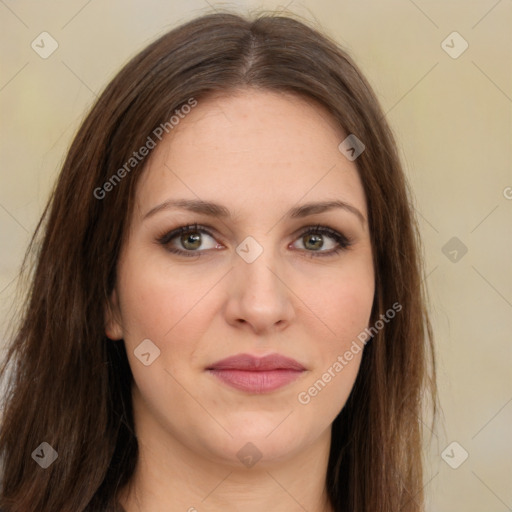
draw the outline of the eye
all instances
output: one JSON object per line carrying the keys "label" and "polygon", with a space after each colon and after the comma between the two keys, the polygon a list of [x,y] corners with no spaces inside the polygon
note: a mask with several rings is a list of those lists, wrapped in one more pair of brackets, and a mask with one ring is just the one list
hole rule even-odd
{"label": "eye", "polygon": [[[164,234],[157,238],[157,242],[165,247],[168,251],[172,253],[189,257],[201,257],[207,250],[224,248],[224,246],[216,241],[214,237],[207,228],[197,224],[182,226]],[[310,226],[304,229],[295,243],[300,242],[303,247],[297,247],[302,251],[309,254],[310,257],[321,257],[332,256],[347,248],[351,245],[351,241],[343,234],[327,226],[318,225],[316,226]],[[210,240],[209,244],[204,245],[209,238]]]}
{"label": "eye", "polygon": [[[300,234],[298,241],[304,246],[299,248],[311,253],[311,257],[321,256],[320,257],[333,255],[337,254],[341,251],[347,249],[351,244],[350,240],[343,234],[327,226],[318,225],[313,227],[309,227]],[[326,243],[325,240],[326,238],[331,240]]]}
{"label": "eye", "polygon": [[[166,249],[173,253],[186,256],[193,256],[197,257],[201,256],[204,251],[208,249],[216,249],[224,247],[216,241],[206,227],[195,224],[194,225],[182,226],[167,233],[157,239],[158,243],[166,247]],[[211,239],[211,242],[204,248],[205,239]]]}

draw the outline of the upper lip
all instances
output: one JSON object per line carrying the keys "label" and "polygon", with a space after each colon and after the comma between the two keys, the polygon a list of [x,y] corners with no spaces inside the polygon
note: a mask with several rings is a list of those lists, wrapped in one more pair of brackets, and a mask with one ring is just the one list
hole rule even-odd
{"label": "upper lip", "polygon": [[239,354],[218,361],[209,366],[207,370],[235,370],[258,371],[265,371],[282,369],[295,370],[301,371],[306,369],[302,365],[295,360],[278,354],[271,354],[261,357],[253,356],[249,354]]}

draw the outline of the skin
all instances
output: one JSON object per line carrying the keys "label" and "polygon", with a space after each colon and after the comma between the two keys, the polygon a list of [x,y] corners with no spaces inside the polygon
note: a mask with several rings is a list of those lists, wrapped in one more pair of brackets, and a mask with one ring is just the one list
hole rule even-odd
{"label": "skin", "polygon": [[[135,425],[141,455],[131,486],[124,488],[120,499],[127,512],[180,510],[187,511],[331,511],[324,484],[331,437],[331,425],[348,398],[360,366],[362,350],[307,404],[299,403],[297,394],[308,390],[349,348],[368,324],[374,295],[374,276],[366,200],[356,167],[337,148],[346,136],[322,106],[294,95],[246,89],[202,100],[155,149],[138,184],[130,228],[118,261],[118,280],[107,311],[106,334],[112,339],[124,339],[134,379],[133,394]],[[205,370],[211,363],[242,352],[260,356],[275,352],[293,358],[307,368],[298,379],[277,390],[262,395],[233,389]],[[159,237],[175,228],[195,223],[206,225],[213,237],[201,232],[200,257],[178,256],[156,241]],[[162,209],[144,219],[149,210],[167,200],[180,198],[213,201],[228,208],[233,218],[213,217],[180,209]],[[323,244],[316,252],[303,228],[324,224],[350,238],[351,247],[331,256],[314,256],[338,245],[329,235],[320,235]],[[341,207],[302,218],[287,218],[288,209],[305,203],[340,199],[359,211],[363,218]],[[237,254],[236,247],[249,235],[263,247],[262,254],[249,264]],[[160,356],[146,367],[133,352],[144,339],[149,339],[160,349]],[[236,453],[250,441],[263,457],[250,468],[241,463]],[[167,245],[186,251],[179,234]]]}

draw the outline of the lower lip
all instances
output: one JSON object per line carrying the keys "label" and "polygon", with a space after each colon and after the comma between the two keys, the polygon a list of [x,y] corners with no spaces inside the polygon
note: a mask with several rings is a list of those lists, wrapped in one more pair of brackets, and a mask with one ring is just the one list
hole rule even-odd
{"label": "lower lip", "polygon": [[304,372],[298,370],[282,369],[263,371],[231,370],[217,370],[213,369],[208,371],[214,375],[225,383],[232,387],[243,391],[255,393],[263,393],[273,391],[282,387],[297,379]]}

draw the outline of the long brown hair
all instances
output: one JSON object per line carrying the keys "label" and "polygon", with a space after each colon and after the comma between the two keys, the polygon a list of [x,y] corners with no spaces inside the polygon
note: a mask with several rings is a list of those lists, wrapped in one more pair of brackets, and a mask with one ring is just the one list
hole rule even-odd
{"label": "long brown hair", "polygon": [[[0,504],[7,512],[39,512],[116,510],[117,491],[131,480],[138,456],[131,404],[132,376],[123,343],[106,339],[104,309],[116,280],[116,265],[134,202],[135,187],[144,167],[144,157],[117,181],[109,181],[147,141],[149,136],[192,98],[199,102],[210,94],[243,88],[255,88],[299,94],[325,105],[347,134],[355,134],[366,146],[356,162],[367,198],[376,279],[372,326],[392,304],[399,303],[403,310],[374,335],[365,348],[358,376],[348,401],[332,425],[332,438],[326,485],[334,510],[357,512],[416,512],[423,511],[421,421],[424,396],[436,403],[435,370],[431,329],[426,309],[418,231],[407,186],[392,135],[376,97],[349,55],[328,37],[289,16],[263,15],[250,20],[230,13],[205,15],[170,31],[135,56],[108,85],[84,121],[72,143],[54,191],[29,246],[22,269],[27,272],[29,254],[36,260],[20,323],[15,330],[0,374],[6,385],[0,440],[0,456],[3,462]],[[58,459],[45,470],[32,460],[32,453],[44,441],[57,451]]]}

